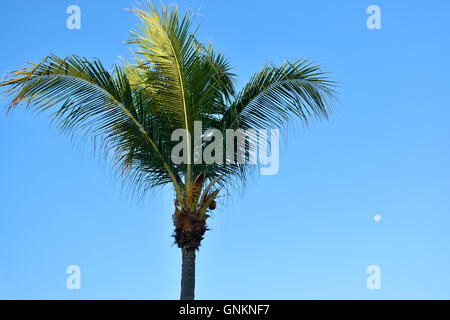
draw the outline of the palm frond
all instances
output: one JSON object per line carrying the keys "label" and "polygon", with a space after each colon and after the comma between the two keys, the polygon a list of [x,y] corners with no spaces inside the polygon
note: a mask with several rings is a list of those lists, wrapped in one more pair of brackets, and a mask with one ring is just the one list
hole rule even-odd
{"label": "palm frond", "polygon": [[300,118],[306,125],[311,118],[320,119],[327,119],[331,110],[330,105],[334,98],[333,82],[329,80],[325,73],[321,71],[319,66],[313,64],[306,59],[301,59],[292,64],[287,61],[279,67],[271,65],[266,65],[263,70],[254,75],[238,95],[224,116],[225,127],[234,128],[281,128],[290,120],[294,118]]}
{"label": "palm frond", "polygon": [[[192,111],[187,103],[185,78],[191,63],[195,63],[200,48],[196,46],[192,36],[189,32],[192,16],[187,13],[179,21],[177,8],[169,11],[167,7],[162,6],[161,15],[153,5],[150,3],[146,11],[138,8],[133,9],[140,19],[141,23],[137,31],[133,32],[129,42],[138,46],[137,53],[146,59],[146,65],[140,65],[141,69],[147,69],[147,75],[159,81],[151,81],[152,89],[156,91],[155,97],[161,110],[170,114],[172,118],[178,122],[179,127],[189,131],[192,117]],[[186,175],[186,184],[190,185],[191,175],[191,153],[189,153]],[[187,140],[187,149],[191,151],[191,141]]]}
{"label": "palm frond", "polygon": [[47,110],[52,112],[51,117],[59,128],[64,132],[71,133],[80,130],[83,135],[92,134],[93,138],[99,139],[105,151],[113,151],[120,168],[131,168],[130,158],[124,155],[137,148],[147,156],[154,163],[143,171],[151,185],[160,185],[173,181],[176,191],[181,195],[178,178],[174,175],[169,166],[167,153],[159,147],[162,143],[157,138],[155,128],[146,114],[145,108],[152,107],[147,98],[143,104],[141,91],[132,91],[125,73],[116,67],[113,75],[107,71],[99,61],[90,61],[73,55],[63,59],[51,54],[39,64],[32,64],[28,67],[14,72],[0,86],[9,88],[4,92],[14,97],[8,110],[15,108],[19,103],[23,102],[41,112]]}

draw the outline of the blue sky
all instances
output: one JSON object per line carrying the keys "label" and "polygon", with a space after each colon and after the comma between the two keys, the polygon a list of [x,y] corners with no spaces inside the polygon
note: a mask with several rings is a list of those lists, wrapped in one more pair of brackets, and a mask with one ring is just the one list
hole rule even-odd
{"label": "blue sky", "polygon": [[[306,56],[323,66],[339,84],[339,101],[330,122],[315,123],[307,130],[300,127],[288,136],[281,148],[279,174],[272,176],[259,176],[241,193],[236,193],[219,205],[197,258],[196,299],[406,299],[411,298],[450,299],[449,251],[450,201],[449,98],[450,46],[447,40],[450,28],[446,22],[450,6],[449,1],[324,1],[231,1],[178,1],[180,9],[192,8],[200,11],[195,20],[200,23],[199,40],[213,39],[215,46],[229,58],[239,79],[237,86],[241,86],[268,61],[280,63]],[[182,255],[171,239],[173,203],[170,193],[149,194],[139,202],[121,190],[121,185],[87,147],[80,149],[50,126],[45,116],[18,110],[9,116],[0,115],[0,298],[55,299],[178,299]],[[2,1],[0,5],[0,72],[21,68],[28,61],[37,62],[50,52],[62,56],[72,53],[88,57],[98,57],[108,66],[130,53],[124,42],[137,19],[123,8],[132,7],[133,1]],[[81,30],[66,29],[66,9],[71,3],[81,7]],[[67,290],[66,267],[77,264],[81,269],[81,290]],[[381,30],[368,30],[366,8],[373,3],[381,8]],[[381,268],[381,290],[368,290],[366,268],[375,264]],[[373,221],[376,214],[383,216],[380,222]]]}

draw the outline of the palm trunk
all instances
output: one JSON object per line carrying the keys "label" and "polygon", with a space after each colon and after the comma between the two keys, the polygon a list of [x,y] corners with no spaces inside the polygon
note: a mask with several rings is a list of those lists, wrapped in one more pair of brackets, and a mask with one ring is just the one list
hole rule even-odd
{"label": "palm trunk", "polygon": [[195,249],[191,248],[182,248],[182,268],[181,289],[181,293],[180,300],[194,300],[195,276]]}

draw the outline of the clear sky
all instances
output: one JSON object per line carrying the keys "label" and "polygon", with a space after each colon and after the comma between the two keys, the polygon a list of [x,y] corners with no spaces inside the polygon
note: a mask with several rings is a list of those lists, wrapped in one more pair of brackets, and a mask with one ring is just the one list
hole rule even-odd
{"label": "clear sky", "polygon": [[[449,95],[450,53],[448,17],[450,2],[445,0],[415,1],[385,0],[331,1],[240,1],[177,1],[181,10],[191,7],[197,12],[196,21],[200,23],[199,40],[211,40],[230,59],[241,86],[268,61],[280,63],[306,56],[323,66],[339,84],[339,100],[331,121],[313,124],[307,131],[299,126],[281,146],[279,174],[272,176],[259,176],[241,193],[236,193],[218,205],[197,259],[196,299],[332,299],[450,298],[450,156]],[[0,298],[75,299],[178,299],[182,255],[171,239],[173,200],[170,193],[149,194],[138,202],[121,189],[121,183],[112,177],[107,166],[93,157],[89,146],[80,149],[51,127],[47,117],[18,110],[10,116],[0,115]],[[88,57],[99,57],[107,67],[130,53],[124,42],[137,18],[123,9],[132,6],[132,1],[55,0],[51,1],[2,1],[0,5],[0,72],[16,69],[28,61],[37,62],[49,53],[64,56],[71,53]],[[66,289],[66,267],[77,264],[81,269],[81,290]],[[72,3],[81,7],[81,30],[68,30],[66,8]],[[381,30],[368,30],[366,8],[373,3],[381,8]],[[381,269],[381,290],[368,290],[366,268],[375,264]],[[0,106],[3,110],[7,101],[1,100]]]}

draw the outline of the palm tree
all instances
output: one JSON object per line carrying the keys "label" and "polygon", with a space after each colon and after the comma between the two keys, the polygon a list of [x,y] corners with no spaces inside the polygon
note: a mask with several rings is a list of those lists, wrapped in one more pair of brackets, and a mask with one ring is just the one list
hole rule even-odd
{"label": "palm tree", "polygon": [[[178,142],[171,139],[172,131],[181,128],[193,133],[194,121],[202,121],[203,128],[216,128],[225,134],[226,129],[283,128],[291,119],[298,118],[305,124],[311,119],[327,119],[334,96],[333,84],[318,67],[304,58],[293,63],[286,62],[280,66],[268,64],[259,72],[238,92],[234,88],[230,64],[221,53],[217,53],[211,44],[204,46],[196,40],[195,32],[191,32],[192,14],[186,12],[183,17],[179,17],[177,8],[162,7],[160,12],[150,3],[143,8],[132,9],[140,19],[138,26],[132,33],[128,41],[134,48],[133,62],[126,61],[108,70],[98,61],[72,55],[63,59],[51,54],[37,64],[30,63],[25,68],[11,72],[0,84],[12,99],[8,111],[23,103],[38,111],[47,111],[56,125],[65,133],[93,139],[96,150],[112,156],[112,167],[121,175],[134,192],[142,192],[167,185],[173,186],[175,207],[173,217],[175,241],[182,253],[181,299],[194,299],[195,257],[207,228],[208,212],[216,208],[216,199],[220,190],[244,184],[254,166],[247,163],[193,163],[189,161],[177,165],[171,159],[171,152]],[[193,141],[191,136],[186,142],[188,161],[194,157]]]}

